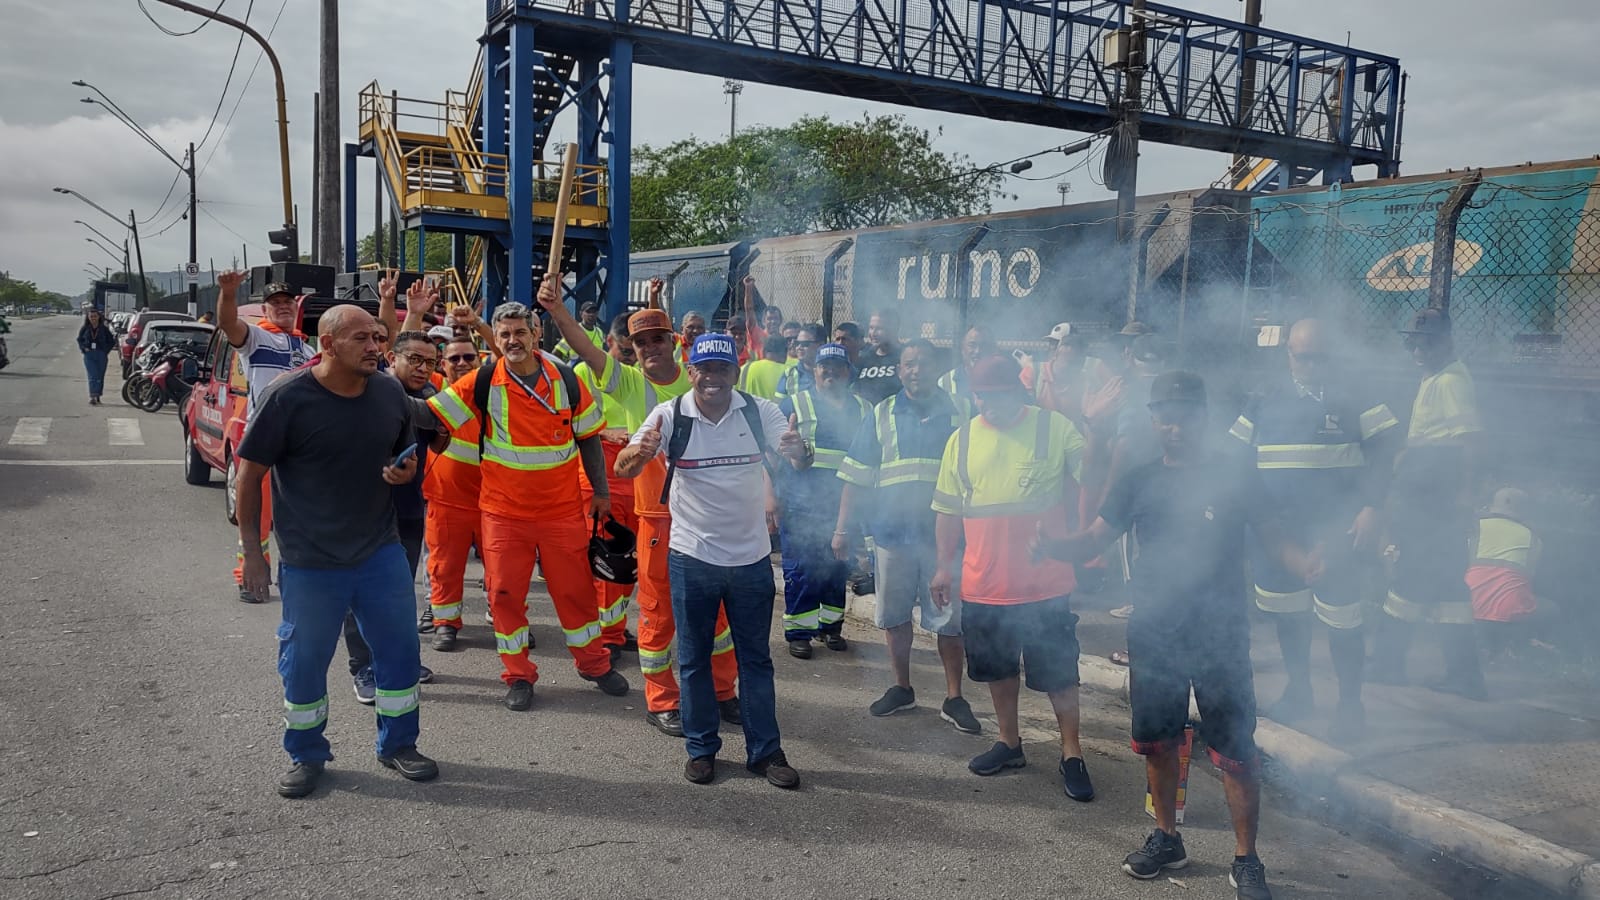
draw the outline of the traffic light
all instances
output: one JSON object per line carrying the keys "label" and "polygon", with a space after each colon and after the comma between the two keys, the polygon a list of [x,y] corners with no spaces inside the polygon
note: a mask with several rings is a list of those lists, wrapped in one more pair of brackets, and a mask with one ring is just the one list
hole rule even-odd
{"label": "traffic light", "polygon": [[294,224],[287,224],[280,230],[269,231],[268,235],[269,241],[275,247],[270,252],[270,258],[272,262],[277,263],[285,262],[294,263],[299,261],[298,239],[297,228]]}

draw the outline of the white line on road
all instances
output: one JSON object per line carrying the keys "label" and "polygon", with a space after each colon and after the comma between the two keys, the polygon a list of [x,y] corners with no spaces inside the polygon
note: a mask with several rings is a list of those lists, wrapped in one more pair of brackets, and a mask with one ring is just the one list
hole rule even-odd
{"label": "white line on road", "polygon": [[111,459],[89,460],[40,460],[18,459],[0,459],[0,465],[47,467],[90,467],[113,466],[148,466],[183,465],[183,460],[157,459]]}
{"label": "white line on road", "polygon": [[138,420],[130,418],[109,418],[107,422],[109,430],[109,443],[113,446],[141,446],[145,444]]}
{"label": "white line on road", "polygon": [[12,445],[44,445],[47,441],[52,419],[48,417],[20,417],[17,421],[14,431],[8,443]]}

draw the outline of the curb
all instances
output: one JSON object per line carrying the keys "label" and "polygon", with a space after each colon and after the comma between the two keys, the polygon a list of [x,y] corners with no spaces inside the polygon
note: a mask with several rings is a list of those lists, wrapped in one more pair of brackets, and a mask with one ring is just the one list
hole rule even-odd
{"label": "curb", "polygon": [[[1352,756],[1303,733],[1259,718],[1255,737],[1262,754],[1269,758],[1268,778],[1303,790],[1311,784],[1350,811],[1393,832],[1423,844],[1454,859],[1532,884],[1555,896],[1575,900],[1600,900],[1600,860],[1535,836],[1507,824],[1377,778],[1349,770],[1354,761]],[[1097,657],[1080,658],[1081,685],[1128,700],[1129,670]],[[848,615],[870,626],[876,606],[875,596],[850,596]],[[918,626],[916,634],[930,636]]]}

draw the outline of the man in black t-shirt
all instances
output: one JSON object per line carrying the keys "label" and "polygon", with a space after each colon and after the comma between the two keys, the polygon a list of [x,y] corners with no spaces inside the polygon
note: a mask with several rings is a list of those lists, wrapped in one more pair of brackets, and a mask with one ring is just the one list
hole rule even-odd
{"label": "man in black t-shirt", "polygon": [[372,652],[376,689],[378,762],[414,781],[436,778],[438,765],[417,751],[420,660],[412,580],[398,535],[392,486],[411,483],[421,468],[414,456],[397,464],[395,455],[414,442],[412,406],[399,379],[377,376],[383,326],[359,307],[341,304],[324,313],[318,326],[322,353],[315,365],[283,375],[262,393],[239,449],[238,522],[245,552],[244,587],[264,597],[270,578],[258,526],[262,478],[270,471],[275,533],[279,544],[282,606],[278,667],[284,683],[284,745],[294,763],[276,787],[284,798],[311,794],[333,754],[324,733],[328,716],[327,671],[347,612],[352,611]]}
{"label": "man in black t-shirt", "polygon": [[868,346],[860,352],[857,376],[854,386],[855,392],[870,404],[875,405],[898,393],[902,387],[898,374],[900,348],[897,342],[897,322],[892,312],[886,310],[873,313],[869,319],[867,331]]}
{"label": "man in black t-shirt", "polygon": [[1093,558],[1123,533],[1133,532],[1142,550],[1134,581],[1140,600],[1128,623],[1132,749],[1145,756],[1157,825],[1143,847],[1127,857],[1122,868],[1136,879],[1152,879],[1189,862],[1174,822],[1180,746],[1187,720],[1191,686],[1201,715],[1199,730],[1223,775],[1236,838],[1236,853],[1230,876],[1240,900],[1271,900],[1263,866],[1255,852],[1259,814],[1259,760],[1253,737],[1256,717],[1249,644],[1244,563],[1247,525],[1290,571],[1310,583],[1321,574],[1320,553],[1306,553],[1285,540],[1252,461],[1210,452],[1205,447],[1206,404],[1204,382],[1191,372],[1167,372],[1153,380],[1149,407],[1163,457],[1128,471],[1114,483],[1091,527],[1063,540],[1035,539],[1034,552],[1076,562]]}

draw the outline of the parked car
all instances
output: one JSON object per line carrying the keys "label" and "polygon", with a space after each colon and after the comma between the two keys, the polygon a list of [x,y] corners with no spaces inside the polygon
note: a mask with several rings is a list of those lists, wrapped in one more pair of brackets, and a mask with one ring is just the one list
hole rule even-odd
{"label": "parked car", "polygon": [[134,350],[140,339],[147,323],[155,321],[194,321],[193,317],[185,313],[155,310],[143,310],[134,314],[123,340],[119,345],[123,378],[127,377],[132,366]]}
{"label": "parked car", "polygon": [[[234,450],[242,439],[247,415],[248,386],[240,355],[220,328],[211,333],[197,380],[179,409],[184,435],[184,478],[189,485],[204,485],[210,482],[212,469],[223,473],[225,481],[224,501],[228,523],[236,525],[237,474]],[[239,307],[240,318],[248,322],[258,322],[265,313],[259,303]]]}

